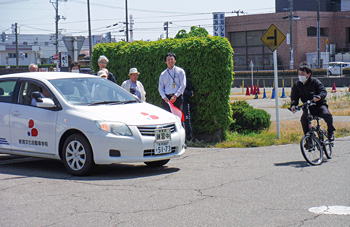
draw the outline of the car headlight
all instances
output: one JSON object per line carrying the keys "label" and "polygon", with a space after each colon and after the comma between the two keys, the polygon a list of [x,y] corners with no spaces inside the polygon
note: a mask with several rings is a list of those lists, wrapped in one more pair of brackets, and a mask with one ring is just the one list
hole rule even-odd
{"label": "car headlight", "polygon": [[99,121],[95,121],[96,126],[100,129],[107,132],[111,133],[115,135],[126,136],[131,136],[132,134],[129,128],[125,123],[119,122],[113,122]]}

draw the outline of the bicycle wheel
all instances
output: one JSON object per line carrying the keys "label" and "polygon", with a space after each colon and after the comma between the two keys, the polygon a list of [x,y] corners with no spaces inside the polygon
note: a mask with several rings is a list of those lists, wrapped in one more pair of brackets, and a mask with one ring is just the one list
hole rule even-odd
{"label": "bicycle wheel", "polygon": [[328,140],[328,135],[326,131],[323,132],[325,141],[324,140],[323,146],[324,152],[327,158],[330,159],[332,158],[332,151],[333,143]]}
{"label": "bicycle wheel", "polygon": [[318,165],[322,163],[323,159],[323,149],[319,141],[315,136],[311,136],[310,134],[306,134],[301,140],[300,142],[300,146],[302,154],[305,159],[309,164],[314,165]]}

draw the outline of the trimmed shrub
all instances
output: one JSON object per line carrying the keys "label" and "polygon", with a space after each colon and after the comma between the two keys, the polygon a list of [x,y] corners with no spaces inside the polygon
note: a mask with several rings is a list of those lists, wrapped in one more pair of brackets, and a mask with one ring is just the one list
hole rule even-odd
{"label": "trimmed shrub", "polygon": [[254,108],[251,106],[245,101],[239,101],[231,104],[232,111],[233,113],[232,117],[234,121],[235,122],[230,125],[230,130],[232,131],[236,131],[241,133],[258,132],[262,130],[270,127],[271,123],[270,118],[270,114],[265,111],[266,110],[258,109]]}
{"label": "trimmed shrub", "polygon": [[100,55],[105,55],[109,59],[108,70],[114,74],[119,85],[125,80],[129,79],[128,74],[130,68],[136,67],[140,73],[139,80],[145,86],[147,102],[161,106],[161,98],[158,91],[159,75],[167,68],[164,58],[167,52],[174,52],[177,56],[176,65],[185,70],[187,79],[191,80],[194,90],[194,97],[190,99],[191,109],[191,122],[195,138],[201,138],[200,135],[215,135],[213,140],[218,140],[218,134],[221,140],[232,121],[232,115],[229,97],[233,79],[233,62],[232,57],[233,51],[231,46],[227,39],[220,37],[209,36],[205,37],[193,37],[181,39],[168,39],[151,42],[139,41],[135,41],[131,43],[122,42],[114,43],[105,43],[96,45],[93,51],[92,60],[94,70],[97,71],[98,67],[97,61]]}

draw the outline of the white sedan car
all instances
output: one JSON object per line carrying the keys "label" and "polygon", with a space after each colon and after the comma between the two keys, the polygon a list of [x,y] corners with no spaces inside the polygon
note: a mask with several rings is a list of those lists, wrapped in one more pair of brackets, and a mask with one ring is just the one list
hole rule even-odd
{"label": "white sedan car", "polygon": [[74,175],[87,175],[95,164],[104,164],[142,162],[149,166],[163,166],[172,158],[182,155],[185,151],[185,131],[178,117],[156,106],[140,101],[128,92],[112,82],[92,75],[57,72],[40,72],[38,73],[24,73],[0,76],[0,153],[57,159],[61,159],[69,172]]}

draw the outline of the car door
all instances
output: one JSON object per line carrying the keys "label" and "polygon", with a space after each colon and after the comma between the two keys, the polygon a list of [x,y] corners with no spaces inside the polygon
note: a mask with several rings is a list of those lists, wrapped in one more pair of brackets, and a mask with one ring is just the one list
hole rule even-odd
{"label": "car door", "polygon": [[13,105],[13,103],[15,99],[15,95],[16,79],[0,79],[0,150],[9,150],[11,147],[11,143],[10,126],[9,121],[10,123],[10,112]]}
{"label": "car door", "polygon": [[40,108],[32,105],[31,93],[35,91],[39,91],[43,88],[48,89],[52,99],[55,99],[49,88],[40,82],[32,80],[23,80],[22,79],[17,103],[12,106],[10,114],[10,123],[12,143],[12,149],[19,151],[28,152],[43,155],[54,155],[56,150],[56,132],[57,110],[51,109]]}

